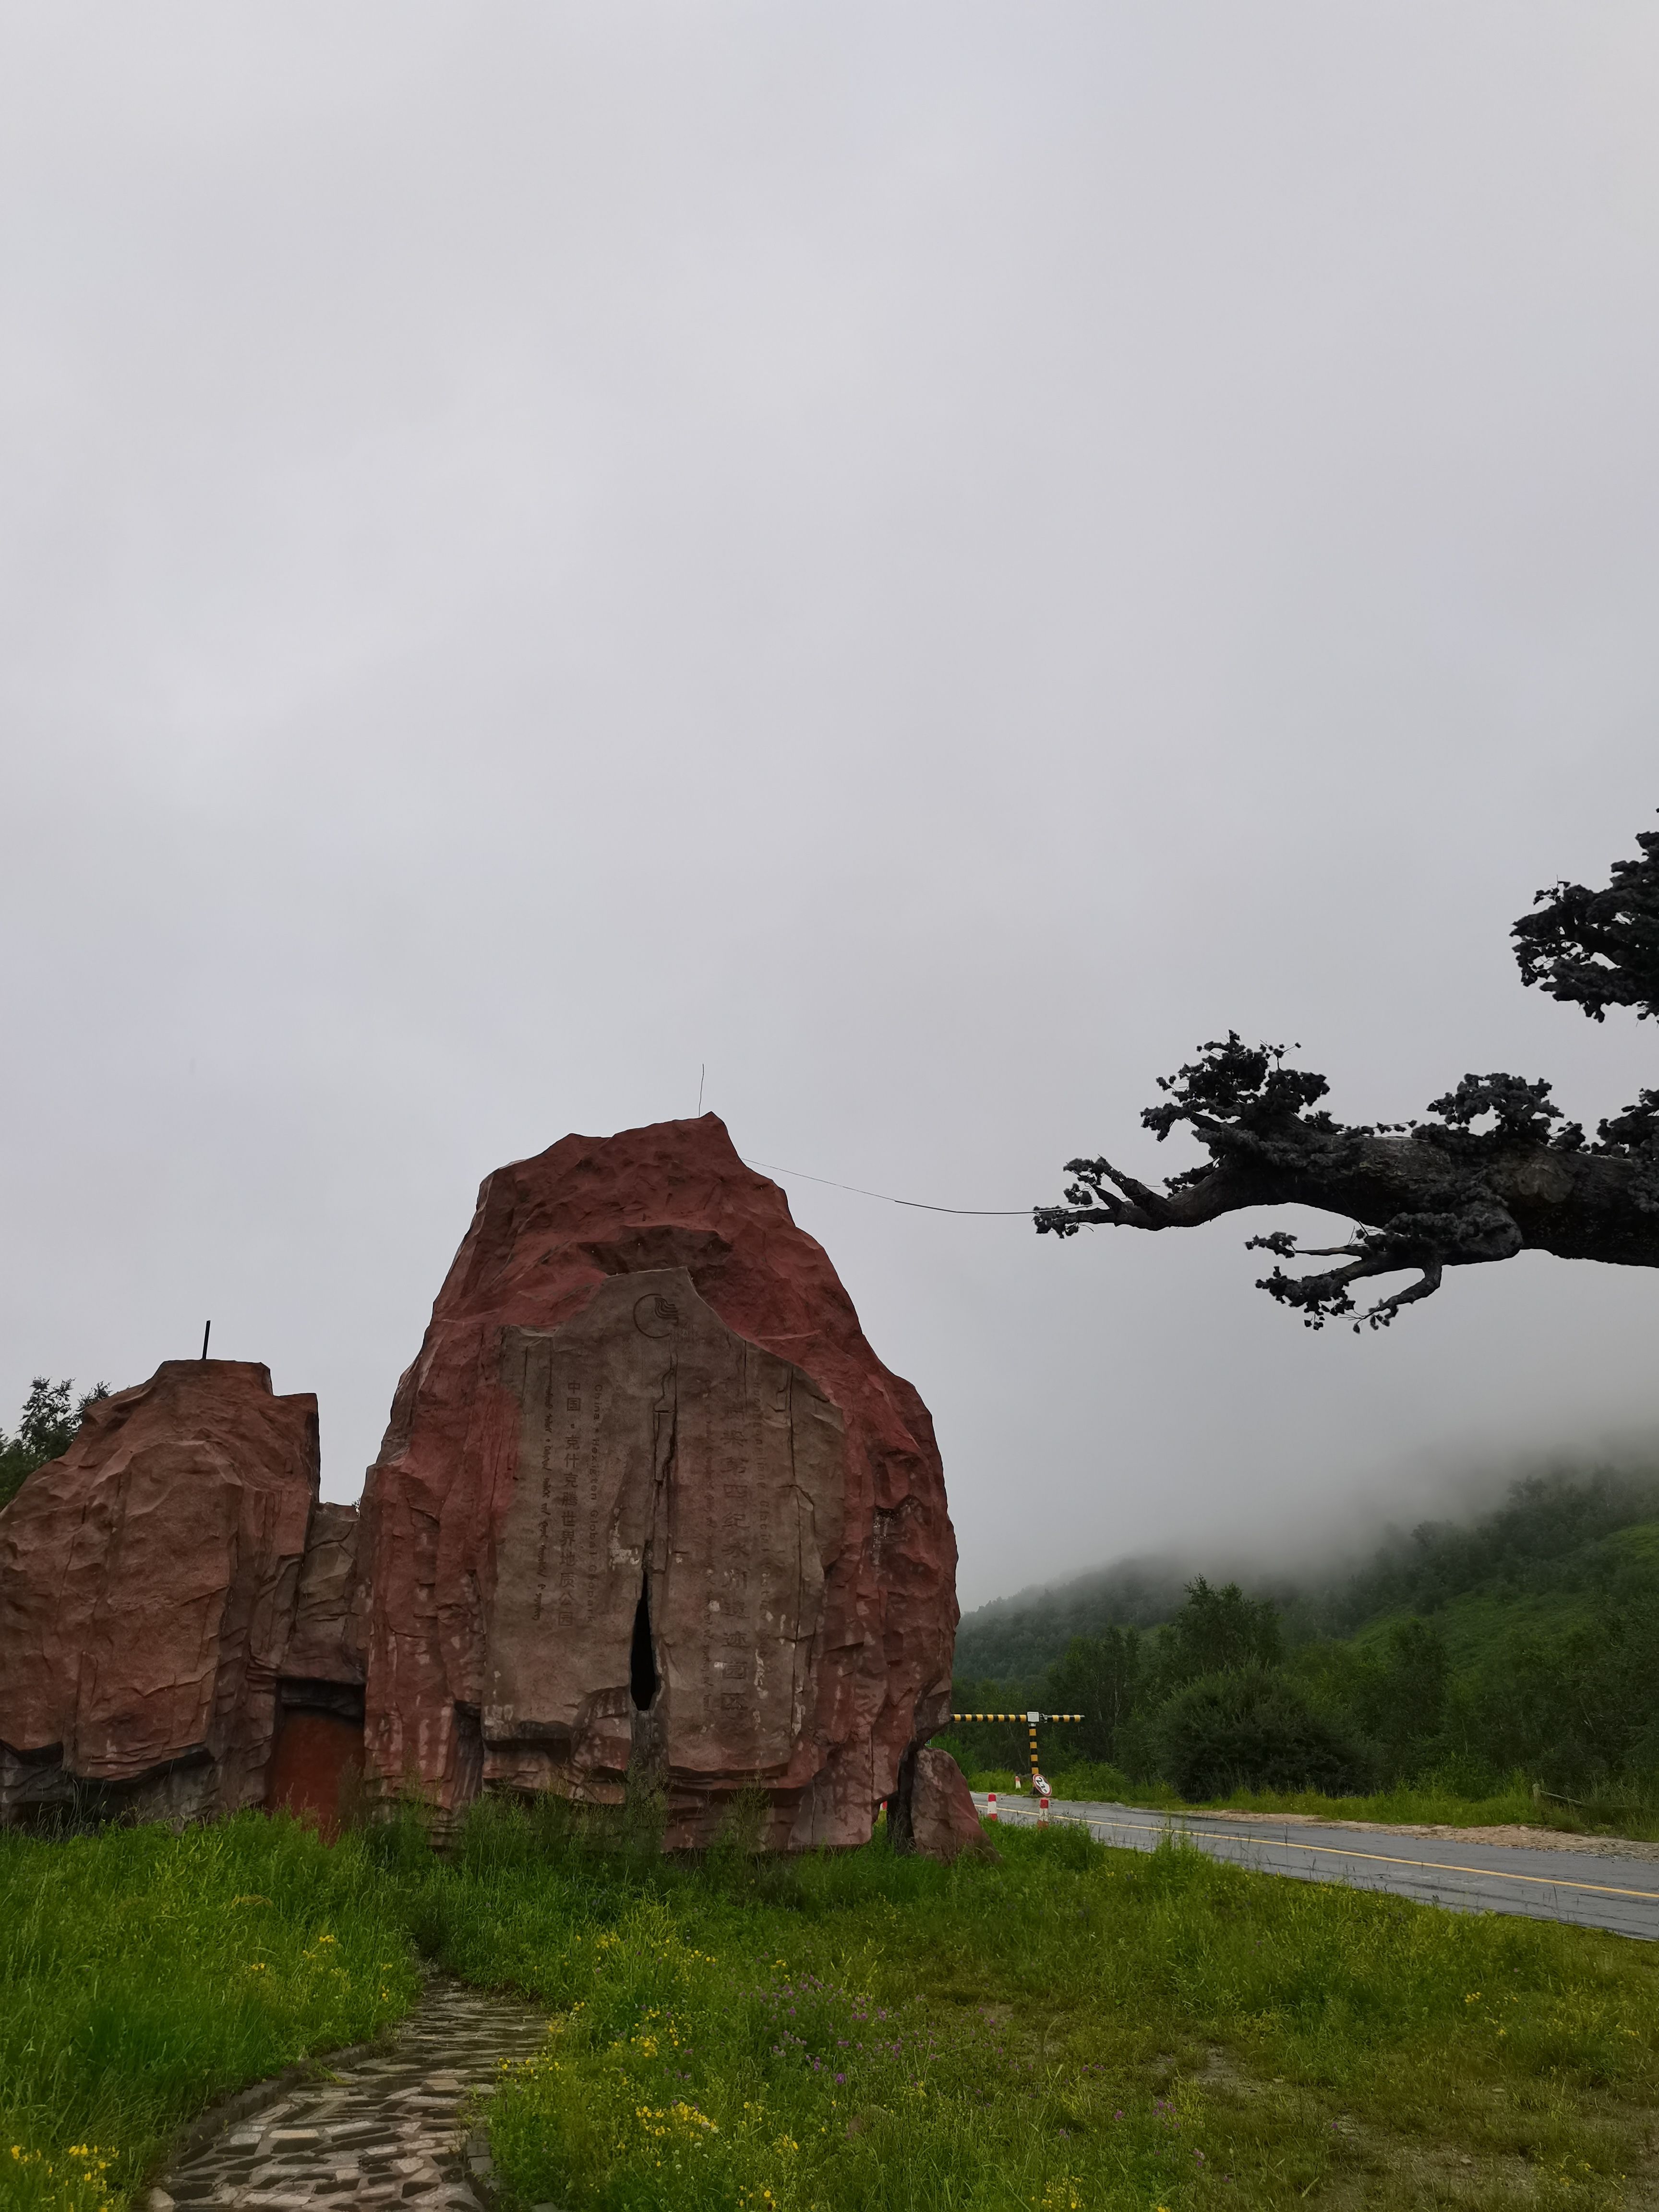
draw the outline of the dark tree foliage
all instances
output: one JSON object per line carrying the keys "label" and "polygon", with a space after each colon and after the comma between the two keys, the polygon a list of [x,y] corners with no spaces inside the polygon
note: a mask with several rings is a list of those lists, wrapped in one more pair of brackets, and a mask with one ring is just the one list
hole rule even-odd
{"label": "dark tree foliage", "polygon": [[1649,1587],[1560,1630],[1516,1626],[1460,1685],[1446,1714],[1446,1747],[1462,1765],[1496,1774],[1521,1766],[1553,1790],[1590,1793],[1625,1785],[1651,1790],[1659,1763],[1659,1595]]}
{"label": "dark tree foliage", "polygon": [[1346,1795],[1365,1790],[1370,1779],[1364,1761],[1328,1719],[1313,1711],[1297,1687],[1277,1670],[1253,1667],[1202,1677],[1176,1694],[1159,1713],[1155,1727],[1162,1771],[1184,1797],[1193,1800],[1222,1796],[1238,1788]]}
{"label": "dark tree foliage", "polygon": [[1382,1635],[1361,1644],[1321,1643],[1305,1646],[1297,1653],[1291,1672],[1317,1709],[1335,1723],[1346,1740],[1362,1746],[1376,1781],[1395,1783],[1412,1778],[1457,1753],[1466,1767],[1472,1746],[1465,1734],[1454,1746],[1443,1740],[1452,1665],[1445,1641],[1436,1626],[1416,1619],[1392,1621]]}
{"label": "dark tree foliage", "polygon": [[1524,981],[1566,1002],[1578,1004],[1589,1017],[1601,1022],[1608,1006],[1633,1006],[1640,1018],[1654,1015],[1659,1001],[1659,833],[1638,833],[1642,858],[1613,863],[1609,886],[1597,891],[1563,881],[1535,896],[1537,912],[1521,918],[1512,929]]}
{"label": "dark tree foliage", "polygon": [[[1186,1228],[1251,1207],[1297,1204],[1340,1216],[1354,1225],[1344,1243],[1304,1249],[1285,1231],[1247,1240],[1277,1257],[1340,1260],[1339,1267],[1294,1277],[1278,1267],[1258,1284],[1314,1328],[1358,1312],[1351,1287],[1359,1280],[1409,1271],[1415,1279],[1362,1312],[1352,1325],[1387,1326],[1403,1306],[1434,1292],[1447,1267],[1506,1260],[1524,1249],[1626,1266],[1659,1267],[1659,1090],[1644,1090],[1634,1104],[1601,1121],[1592,1140],[1552,1102],[1549,1083],[1503,1073],[1469,1074],[1410,1124],[1343,1124],[1319,1104],[1329,1088],[1322,1075],[1287,1065],[1283,1047],[1247,1046],[1234,1031],[1158,1085],[1165,1097],[1141,1116],[1161,1141],[1184,1122],[1210,1157],[1155,1189],[1097,1158],[1073,1159],[1065,1205],[1036,1209],[1036,1231],[1067,1237],[1085,1227]],[[1512,931],[1522,979],[1601,1021],[1609,1005],[1633,1008],[1638,1019],[1659,1015],[1659,831],[1638,836],[1641,857],[1616,863],[1603,890],[1563,883],[1540,892]]]}
{"label": "dark tree foliage", "polygon": [[1281,1663],[1283,1654],[1278,1607],[1271,1599],[1248,1598],[1235,1581],[1217,1589],[1200,1575],[1187,1585],[1184,1605],[1159,1633],[1155,1665],[1160,1687],[1170,1689],[1207,1675],[1252,1668],[1273,1668]]}
{"label": "dark tree foliage", "polygon": [[[952,1692],[956,1711],[1042,1710],[1083,1713],[1083,1722],[1058,1725],[1042,1747],[1045,1763],[1058,1771],[1079,1760],[1127,1763],[1154,1771],[1157,1756],[1149,1731],[1151,1717],[1175,1694],[1196,1680],[1226,1673],[1279,1668],[1284,1656],[1278,1608],[1273,1599],[1248,1597],[1235,1582],[1216,1588],[1200,1576],[1186,1583],[1181,1603],[1151,1637],[1131,1625],[1109,1625],[1095,1636],[1074,1636],[1045,1672],[1012,1680],[957,1680]],[[1027,1738],[1023,1724],[967,1722],[952,1729],[952,1744],[971,1765],[1025,1766]]]}
{"label": "dark tree foliage", "polygon": [[1083,1722],[1067,1725],[1050,1755],[1055,1767],[1081,1760],[1110,1762],[1119,1755],[1119,1731],[1134,1715],[1142,1695],[1145,1673],[1142,1639],[1133,1627],[1111,1626],[1097,1637],[1073,1636],[1062,1656],[1048,1668],[1043,1705],[1051,1710],[1082,1711]]}
{"label": "dark tree foliage", "polygon": [[17,1433],[10,1437],[0,1428],[0,1508],[4,1508],[36,1468],[61,1455],[69,1447],[90,1404],[109,1395],[107,1385],[100,1382],[77,1401],[72,1398],[73,1382],[66,1378],[53,1383],[47,1376],[35,1376],[23,1404]]}

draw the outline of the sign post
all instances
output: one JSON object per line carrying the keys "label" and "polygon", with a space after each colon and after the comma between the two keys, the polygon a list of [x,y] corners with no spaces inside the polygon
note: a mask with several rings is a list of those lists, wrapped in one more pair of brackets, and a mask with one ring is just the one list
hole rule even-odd
{"label": "sign post", "polygon": [[[1039,1801],[1038,1821],[1046,1824],[1048,1808],[1048,1791],[1042,1785],[1037,1749],[1037,1729],[1039,1723],[1045,1724],[1080,1722],[1086,1717],[1080,1713],[1064,1713],[1030,1711],[1021,1713],[951,1713],[951,1723],[999,1721],[1024,1722],[1028,1729],[1030,1759],[1033,1796]],[[996,1819],[994,1793],[990,1817]]]}

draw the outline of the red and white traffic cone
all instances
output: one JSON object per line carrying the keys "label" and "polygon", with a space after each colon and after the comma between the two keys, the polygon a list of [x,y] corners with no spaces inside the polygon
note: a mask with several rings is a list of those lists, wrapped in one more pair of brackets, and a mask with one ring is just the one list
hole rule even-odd
{"label": "red and white traffic cone", "polygon": [[997,1808],[997,1796],[995,1791],[990,1791],[988,1795],[987,1818],[989,1822],[996,1823],[999,1818]]}

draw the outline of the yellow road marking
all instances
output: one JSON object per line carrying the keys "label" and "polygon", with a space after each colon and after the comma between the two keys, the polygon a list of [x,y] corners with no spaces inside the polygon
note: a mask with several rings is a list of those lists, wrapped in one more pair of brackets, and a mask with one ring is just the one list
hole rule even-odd
{"label": "yellow road marking", "polygon": [[[1433,1870],[1451,1871],[1557,1888],[1565,1887],[1600,1894],[1618,1895],[1659,1905],[1659,1890],[1644,1891],[1592,1883],[1565,1877],[1534,1875],[1497,1869],[1432,1862],[1356,1850],[1342,1845],[1313,1844],[1294,1839],[1239,1834],[1205,1828],[1187,1830],[1193,1838],[1205,1837],[1260,1844],[1269,1844],[1277,1848],[1300,1848],[1309,1851]],[[1136,1829],[1147,1832],[1170,1833],[1170,1824],[1109,1820],[1090,1821],[1089,1826]]]}

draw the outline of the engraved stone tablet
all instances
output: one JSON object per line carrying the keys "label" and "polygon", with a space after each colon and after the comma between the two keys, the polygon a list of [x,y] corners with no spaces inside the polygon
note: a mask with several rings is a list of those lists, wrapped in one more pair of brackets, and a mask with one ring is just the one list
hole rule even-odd
{"label": "engraved stone tablet", "polygon": [[[554,1332],[505,1331],[501,1371],[520,1412],[517,1478],[501,1533],[495,1595],[486,1635],[485,1778],[528,1779],[537,1764],[620,1779],[632,1755],[635,1714],[660,1706],[653,1739],[675,1777],[740,1783],[785,1772],[805,1718],[809,1661],[819,1620],[826,1563],[834,1559],[841,1533],[844,1425],[839,1413],[799,1369],[736,1335],[701,1297],[683,1269],[612,1279],[579,1316]],[[633,1680],[642,1634],[650,1660],[643,1680]]]}

